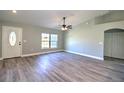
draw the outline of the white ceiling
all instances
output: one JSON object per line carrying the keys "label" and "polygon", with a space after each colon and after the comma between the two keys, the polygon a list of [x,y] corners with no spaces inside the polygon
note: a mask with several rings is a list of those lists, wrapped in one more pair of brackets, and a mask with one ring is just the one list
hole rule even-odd
{"label": "white ceiling", "polygon": [[0,10],[0,20],[3,21],[16,22],[20,23],[27,24],[35,25],[44,27],[56,29],[57,27],[59,27],[57,26],[62,24],[62,17],[67,17],[66,24],[73,24],[71,25],[75,26],[83,22],[85,22],[90,19],[107,13],[109,12],[106,10],[18,10],[16,14],[13,14],[12,11],[8,10]]}

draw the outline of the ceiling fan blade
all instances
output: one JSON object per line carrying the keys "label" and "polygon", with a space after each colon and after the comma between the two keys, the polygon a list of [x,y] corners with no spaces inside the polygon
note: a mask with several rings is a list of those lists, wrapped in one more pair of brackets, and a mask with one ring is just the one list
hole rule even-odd
{"label": "ceiling fan blade", "polygon": [[72,25],[68,25],[67,27],[68,29],[72,29]]}

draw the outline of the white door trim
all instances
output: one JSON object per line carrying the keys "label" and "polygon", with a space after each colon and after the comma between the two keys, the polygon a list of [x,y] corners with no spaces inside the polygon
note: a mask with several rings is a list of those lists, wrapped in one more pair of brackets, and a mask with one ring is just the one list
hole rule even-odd
{"label": "white door trim", "polygon": [[0,59],[4,59],[5,58],[4,55],[4,48],[5,50],[4,45],[3,32],[3,27],[9,27],[20,28],[21,30],[20,36],[21,38],[21,42],[20,49],[21,47],[20,52],[20,58],[22,55],[22,46],[23,42],[22,41],[22,37],[23,29],[19,27],[9,26],[4,26],[3,24],[2,29],[2,58]]}

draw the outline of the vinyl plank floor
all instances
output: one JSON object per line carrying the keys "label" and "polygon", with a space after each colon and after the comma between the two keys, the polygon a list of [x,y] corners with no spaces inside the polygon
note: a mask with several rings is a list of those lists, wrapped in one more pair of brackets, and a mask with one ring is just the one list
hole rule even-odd
{"label": "vinyl plank floor", "polygon": [[47,54],[34,56],[28,57],[17,58],[5,59],[0,61],[0,82],[123,82],[124,80],[124,66],[123,62],[113,61],[106,60],[104,61],[94,59],[73,54],[65,52],[55,52],[57,53],[53,53]]}

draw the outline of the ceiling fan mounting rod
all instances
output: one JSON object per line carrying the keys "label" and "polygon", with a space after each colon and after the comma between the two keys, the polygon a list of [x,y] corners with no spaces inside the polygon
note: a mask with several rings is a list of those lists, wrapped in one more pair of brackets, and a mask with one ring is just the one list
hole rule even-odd
{"label": "ceiling fan mounting rod", "polygon": [[65,26],[65,21],[66,17],[63,17],[63,22]]}

